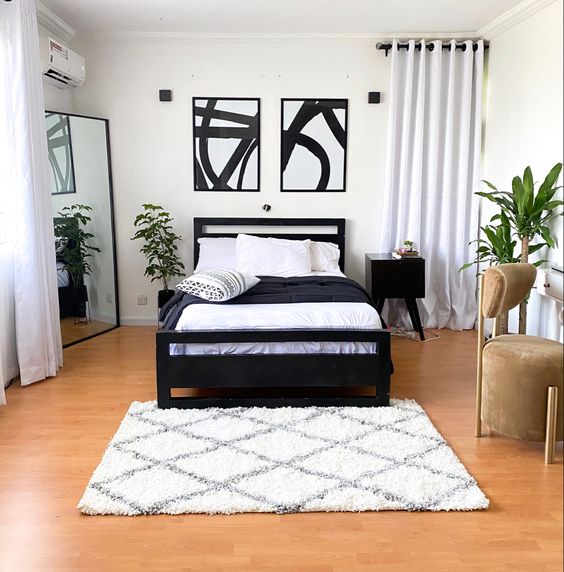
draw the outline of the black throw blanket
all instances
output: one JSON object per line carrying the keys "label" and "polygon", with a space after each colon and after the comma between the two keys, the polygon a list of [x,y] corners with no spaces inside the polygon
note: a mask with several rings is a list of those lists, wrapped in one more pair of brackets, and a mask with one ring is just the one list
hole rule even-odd
{"label": "black throw blanket", "polygon": [[309,277],[290,277],[290,278],[263,276],[258,284],[243,294],[231,300],[224,302],[210,302],[179,290],[161,310],[160,319],[165,329],[174,329],[184,309],[191,304],[276,304],[314,302],[358,302],[373,305],[368,293],[356,282],[348,278],[315,276]]}

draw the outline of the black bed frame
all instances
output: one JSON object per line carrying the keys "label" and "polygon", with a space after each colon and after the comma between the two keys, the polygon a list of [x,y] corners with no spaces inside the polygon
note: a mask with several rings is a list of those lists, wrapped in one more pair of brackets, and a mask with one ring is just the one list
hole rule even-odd
{"label": "black bed frame", "polygon": [[[178,331],[162,329],[156,333],[157,351],[157,398],[159,408],[191,408],[252,406],[271,407],[294,406],[384,406],[389,404],[391,364],[389,330],[302,330]],[[242,227],[304,227],[303,232],[247,232],[253,235],[302,240],[309,239],[336,243],[341,251],[340,267],[344,270],[345,236],[345,219],[275,218],[194,218],[194,266],[197,262],[199,251],[198,239],[204,237],[234,237],[240,232],[246,232]],[[320,354],[170,355],[169,344],[269,342],[294,342],[298,341],[321,342],[371,342],[376,344],[377,354]],[[179,389],[212,389],[248,390],[249,396],[172,396],[172,390]],[[374,389],[373,395],[323,396],[316,395],[320,389],[348,388],[367,387]],[[266,389],[291,391],[295,389],[312,390],[310,396],[258,396],[255,391]],[[215,226],[227,227],[227,231],[208,232],[206,228]],[[321,232],[307,231],[305,227],[319,228]],[[321,230],[327,226],[334,231]]]}

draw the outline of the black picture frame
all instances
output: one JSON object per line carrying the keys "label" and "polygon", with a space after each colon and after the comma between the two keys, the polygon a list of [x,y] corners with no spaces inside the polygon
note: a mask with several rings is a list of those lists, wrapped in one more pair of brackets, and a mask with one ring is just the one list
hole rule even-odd
{"label": "black picture frame", "polygon": [[[62,112],[45,111],[45,120],[56,116],[60,117],[59,125],[62,126],[58,129],[54,128],[58,126],[47,127],[47,137],[48,157],[51,170],[52,170],[55,183],[55,191],[52,190],[51,195],[55,195],[76,194],[76,182],[74,165],[74,161],[70,115]],[[69,169],[69,188],[72,190],[64,191],[57,191],[59,165],[54,150],[56,147],[65,147]],[[57,134],[62,129],[62,139],[60,134],[59,136],[61,140],[59,144],[53,146],[54,138]]]}
{"label": "black picture frame", "polygon": [[[194,191],[213,192],[260,192],[260,98],[248,97],[214,97],[200,96],[192,98],[193,158],[193,179]],[[241,139],[239,143],[232,154],[221,173],[215,173],[211,165],[208,142],[209,138],[226,139]],[[217,110],[211,112],[219,102],[256,102],[256,115],[244,115],[235,111],[223,110]],[[244,177],[249,161],[256,149],[256,185],[244,188]],[[233,122],[232,126],[197,125],[197,120],[200,116],[203,122],[211,123],[214,118]],[[238,170],[237,183],[229,185],[229,181]],[[205,109],[198,103],[199,101],[206,101]],[[202,154],[206,158],[202,162]]]}
{"label": "black picture frame", "polygon": [[[348,99],[344,98],[281,98],[281,122],[280,127],[281,137],[280,192],[346,192],[347,147],[348,131]],[[300,145],[300,140],[309,151],[318,158],[320,165],[320,177],[316,187],[288,188],[284,180],[284,173],[296,146]],[[303,131],[312,119],[322,113],[329,130],[343,151],[342,159],[335,157],[329,157],[322,143],[303,133]],[[299,117],[293,134],[289,129],[285,129],[285,108],[288,102],[304,102],[292,122],[301,114],[301,121]],[[342,179],[341,184],[329,188],[331,165],[331,159],[341,161]],[[333,111],[337,109],[344,109],[344,125],[340,122]]]}

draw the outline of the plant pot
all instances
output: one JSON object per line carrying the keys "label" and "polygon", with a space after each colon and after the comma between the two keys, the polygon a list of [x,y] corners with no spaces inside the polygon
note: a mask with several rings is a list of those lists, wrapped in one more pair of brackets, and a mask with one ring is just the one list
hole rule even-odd
{"label": "plant pot", "polygon": [[74,289],[75,299],[75,317],[80,318],[87,318],[86,305],[88,301],[88,296],[87,289],[86,285],[77,285]]}
{"label": "plant pot", "polygon": [[174,295],[174,290],[159,290],[158,293],[158,309],[160,310]]}

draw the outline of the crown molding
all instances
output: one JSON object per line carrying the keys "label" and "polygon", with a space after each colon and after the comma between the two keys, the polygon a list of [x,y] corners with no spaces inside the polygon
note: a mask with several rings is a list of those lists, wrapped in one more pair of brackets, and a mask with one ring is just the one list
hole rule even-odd
{"label": "crown molding", "polygon": [[500,16],[478,30],[477,34],[485,40],[490,40],[530,17],[536,13],[554,2],[556,0],[524,0],[513,8],[504,13]]}
{"label": "crown molding", "polygon": [[172,43],[209,42],[245,42],[252,41],[263,42],[267,41],[276,42],[322,42],[326,41],[361,42],[371,42],[386,41],[391,38],[402,39],[424,38],[429,39],[475,39],[477,34],[470,32],[448,33],[415,32],[378,34],[370,33],[236,33],[214,33],[127,31],[98,32],[91,35],[81,35],[81,43],[105,43],[109,41],[117,43],[134,43],[141,42],[145,43],[160,42]]}
{"label": "crown molding", "polygon": [[75,35],[75,30],[43,4],[39,1],[36,1],[36,13],[38,24],[53,34],[58,39],[64,42],[65,44],[70,42]]}
{"label": "crown molding", "polygon": [[[358,42],[387,42],[393,39],[404,40],[412,39],[439,40],[468,40],[479,39],[490,40],[533,15],[554,2],[556,0],[525,0],[476,31],[456,32],[398,32],[376,33],[238,33],[127,31],[111,31],[80,35],[79,41],[84,44],[115,43],[152,43],[231,42],[265,41],[278,42],[325,42],[329,41]],[[38,23],[65,42],[70,42],[75,35],[75,30],[45,6],[38,0],[36,2]]]}

